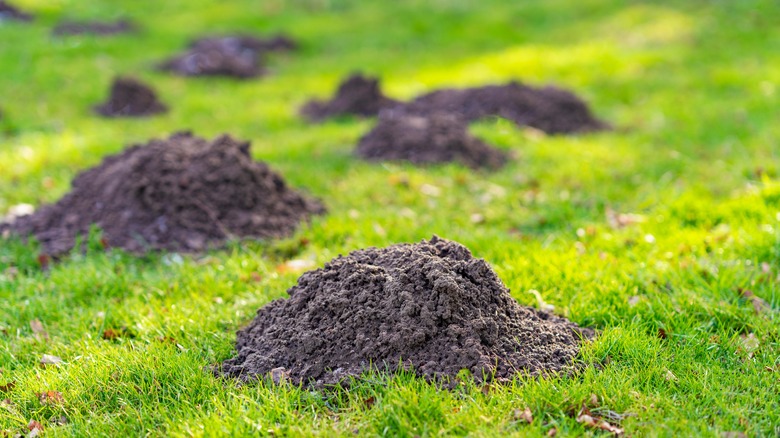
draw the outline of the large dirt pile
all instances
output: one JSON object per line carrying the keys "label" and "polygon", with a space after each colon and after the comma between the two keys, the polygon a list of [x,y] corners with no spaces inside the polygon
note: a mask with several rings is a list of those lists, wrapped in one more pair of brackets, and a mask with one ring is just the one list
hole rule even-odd
{"label": "large dirt pile", "polygon": [[381,113],[376,126],[360,140],[355,152],[357,156],[370,161],[397,160],[409,161],[418,164],[430,164],[456,161],[473,168],[488,168],[493,169],[501,167],[507,161],[507,154],[500,150],[490,146],[469,134],[467,122],[456,114],[441,112],[433,113],[425,117],[388,110]]}
{"label": "large dirt pile", "polygon": [[0,21],[5,20],[27,21],[31,21],[34,17],[30,14],[22,11],[10,4],[3,0],[0,0]]}
{"label": "large dirt pile", "polygon": [[53,29],[52,34],[58,36],[87,34],[104,36],[127,33],[131,33],[136,30],[136,26],[128,20],[118,20],[113,22],[93,21],[88,21],[84,22],[78,21],[66,21],[59,24]]}
{"label": "large dirt pile", "polygon": [[317,386],[337,383],[346,377],[358,375],[370,366],[397,370],[402,360],[404,367],[412,366],[419,375],[434,380],[455,376],[461,369],[469,369],[476,379],[509,378],[520,373],[535,375],[569,369],[584,337],[591,337],[593,332],[564,319],[519,305],[485,260],[474,258],[464,245],[434,237],[430,241],[359,250],[333,260],[320,269],[304,273],[289,291],[289,298],[275,301],[260,309],[255,319],[237,334],[237,356],[224,362],[216,374],[248,380],[270,373],[277,376],[285,375],[294,383],[304,382]]}
{"label": "large dirt pile", "polygon": [[344,115],[354,115],[366,117],[375,116],[383,109],[397,106],[399,102],[387,97],[381,92],[379,79],[368,77],[358,74],[353,74],[341,83],[332,99],[328,101],[311,100],[301,108],[301,114],[312,121],[320,121],[332,117]]}
{"label": "large dirt pile", "polygon": [[93,224],[101,228],[107,245],[138,253],[154,250],[199,251],[235,238],[274,238],[291,234],[301,222],[313,215],[324,212],[324,207],[317,201],[304,196],[288,187],[282,177],[270,170],[266,164],[252,160],[249,151],[250,144],[238,141],[226,135],[208,141],[188,133],[179,133],[162,140],[151,140],[148,144],[133,146],[121,153],[107,158],[98,166],[79,174],[73,182],[71,191],[55,204],[45,206],[31,215],[18,218],[7,227],[14,234],[35,236],[43,245],[45,252],[55,255],[70,251],[78,235],[86,235]]}
{"label": "large dirt pile", "polygon": [[529,126],[551,134],[577,133],[604,129],[608,126],[594,117],[586,103],[570,91],[550,86],[539,88],[531,87],[515,82],[504,85],[497,85],[460,89],[442,89],[423,95],[404,105],[403,110],[410,114],[425,115],[439,111],[451,112],[460,115],[470,122],[492,116],[501,117],[512,121],[521,126]]}
{"label": "large dirt pile", "polygon": [[94,108],[97,113],[106,117],[132,117],[147,116],[167,112],[167,107],[159,101],[153,89],[149,86],[133,78],[121,78],[115,78],[112,84],[108,100]]}
{"label": "large dirt pile", "polygon": [[239,35],[223,37],[206,37],[195,40],[190,46],[189,50],[162,63],[159,68],[184,76],[230,76],[238,78],[250,78],[260,75],[263,71],[261,64],[262,58],[267,52],[293,50],[298,46],[291,38],[280,35],[265,39],[248,36]]}

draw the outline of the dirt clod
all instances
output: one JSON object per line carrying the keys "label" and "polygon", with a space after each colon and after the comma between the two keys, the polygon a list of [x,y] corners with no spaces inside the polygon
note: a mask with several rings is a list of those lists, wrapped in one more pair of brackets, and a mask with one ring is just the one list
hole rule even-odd
{"label": "dirt clod", "polygon": [[275,301],[260,309],[252,322],[237,333],[237,356],[224,362],[216,374],[246,380],[265,376],[281,368],[293,384],[301,382],[318,386],[334,384],[349,376],[356,376],[371,366],[391,371],[412,368],[421,376],[436,381],[454,377],[462,369],[468,369],[476,379],[509,378],[518,374],[536,375],[570,369],[583,337],[592,337],[594,333],[562,318],[519,305],[485,260],[474,258],[465,246],[433,236],[431,240],[413,244],[400,244],[381,249],[367,248],[332,260],[322,268],[304,273],[289,291],[289,298]]}
{"label": "dirt clod", "polygon": [[357,74],[352,74],[340,84],[334,97],[328,101],[313,100],[305,104],[301,110],[302,115],[312,121],[319,121],[329,118],[344,115],[353,115],[367,117],[379,115],[380,110],[396,106],[399,102],[384,96],[380,89],[380,84],[378,79]]}
{"label": "dirt clod", "polygon": [[128,20],[118,20],[113,22],[93,21],[64,21],[57,25],[52,31],[53,35],[59,36],[87,34],[107,36],[135,32],[136,26]]}
{"label": "dirt clod", "polygon": [[107,101],[95,107],[97,113],[106,117],[130,117],[147,116],[167,112],[167,107],[159,101],[153,89],[149,86],[133,78],[120,78],[115,78],[112,84],[109,97]]}
{"label": "dirt clod", "polygon": [[190,46],[189,50],[164,62],[160,65],[161,69],[185,76],[230,76],[238,78],[250,78],[264,73],[261,65],[262,57],[268,52],[292,50],[297,48],[297,43],[288,37],[279,35],[266,39],[248,36],[239,35],[223,37],[206,37],[195,40]]}
{"label": "dirt clod", "polygon": [[376,126],[360,140],[355,152],[357,156],[370,161],[387,160],[404,160],[419,164],[426,164],[456,161],[473,168],[499,168],[507,161],[507,154],[500,150],[490,146],[469,134],[467,122],[457,114],[438,112],[425,116],[411,115],[387,109],[381,113]]}
{"label": "dirt clod", "polygon": [[280,175],[270,170],[266,163],[254,161],[249,154],[250,144],[224,135],[210,141],[185,132],[175,134],[166,139],[152,140],[144,145],[135,145],[118,154],[105,158],[101,164],[78,175],[72,183],[73,189],[56,203],[41,208],[31,215],[20,217],[5,226],[14,234],[37,237],[48,254],[56,255],[69,251],[75,244],[77,236],[86,236],[93,224],[102,229],[104,244],[137,253],[153,250],[198,251],[224,244],[226,240],[240,238],[271,238],[287,236],[312,215],[325,212],[320,203],[289,188]]}
{"label": "dirt clod", "polygon": [[23,12],[14,6],[3,0],[0,0],[0,21],[5,20],[28,21],[32,21],[34,17],[31,14]]}

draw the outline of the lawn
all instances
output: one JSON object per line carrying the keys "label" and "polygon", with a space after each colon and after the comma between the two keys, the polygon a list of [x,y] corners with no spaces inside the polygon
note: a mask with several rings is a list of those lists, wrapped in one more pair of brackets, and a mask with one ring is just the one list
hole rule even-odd
{"label": "lawn", "polygon": [[[780,62],[780,4],[773,0],[685,1],[554,0],[527,2],[454,0],[374,2],[352,0],[186,1],[17,0],[13,3],[38,15],[32,24],[0,22],[0,216],[19,203],[39,205],[61,198],[77,173],[132,144],[187,128],[209,138],[224,132],[253,142],[253,155],[279,171],[291,185],[322,199],[330,210],[286,240],[238,243],[202,255],[156,254],[138,257],[97,246],[42,267],[35,242],[0,241],[0,437],[27,432],[31,420],[42,423],[45,435],[112,436],[320,435],[465,436],[605,434],[576,420],[583,405],[631,435],[692,436],[776,436],[780,434]],[[581,372],[539,379],[519,378],[510,385],[463,385],[447,391],[409,375],[365,375],[348,390],[316,391],[261,382],[241,386],[212,377],[208,367],[234,355],[235,331],[250,321],[259,307],[285,295],[300,274],[286,262],[306,259],[315,267],[351,250],[430,238],[434,234],[458,241],[489,262],[522,305],[553,305],[556,313],[600,332],[580,353]],[[587,135],[547,136],[502,120],[485,120],[470,127],[473,134],[517,156],[498,172],[475,172],[459,165],[428,166],[362,163],[351,155],[356,141],[372,124],[372,120],[343,118],[312,126],[297,116],[297,108],[311,97],[328,97],[342,76],[354,71],[381,76],[386,94],[403,100],[443,86],[469,86],[518,80],[535,85],[550,83],[574,90],[615,130]],[[238,31],[266,34],[284,31],[302,42],[300,51],[270,56],[268,76],[247,81],[178,77],[153,70],[156,62],[180,50],[193,36]],[[132,74],[154,85],[171,112],[151,119],[104,120],[91,113],[116,74]],[[61,19],[112,19],[130,16],[143,27],[139,35],[51,37],[51,28]],[[59,365],[39,366],[43,354],[61,357]],[[530,425],[518,413],[527,407],[534,417]]]}

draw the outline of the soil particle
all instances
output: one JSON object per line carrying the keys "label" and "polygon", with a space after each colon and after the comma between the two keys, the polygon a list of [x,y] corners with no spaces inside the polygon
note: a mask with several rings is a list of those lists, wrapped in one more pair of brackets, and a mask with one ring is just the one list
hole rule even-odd
{"label": "soil particle", "polygon": [[142,253],[150,250],[199,251],[224,244],[226,240],[238,238],[273,238],[287,236],[312,215],[325,212],[322,204],[289,188],[280,175],[273,173],[265,163],[252,160],[249,150],[251,144],[223,135],[211,141],[185,133],[177,133],[166,139],[149,141],[146,145],[135,145],[121,153],[107,158],[98,166],[81,173],[74,179],[71,191],[55,204],[44,206],[31,215],[18,218],[12,223],[3,225],[13,234],[37,237],[47,254],[58,255],[73,249],[77,236],[86,235],[93,224],[103,230],[103,240],[108,246],[122,248],[133,253]]}
{"label": "soil particle", "polygon": [[303,116],[312,121],[319,121],[336,116],[347,115],[353,115],[367,117],[379,115],[380,110],[396,106],[400,103],[383,95],[380,89],[379,79],[356,74],[352,74],[340,84],[334,97],[328,101],[313,100],[304,105],[301,110]]}
{"label": "soil particle", "polygon": [[25,21],[32,21],[34,17],[31,14],[23,12],[17,8],[3,0],[0,0],[0,21],[6,20]]}
{"label": "soil particle", "polygon": [[83,22],[77,21],[66,21],[59,24],[53,29],[52,33],[58,36],[87,34],[108,36],[117,34],[130,33],[136,31],[136,26],[128,20],[120,20],[112,22],[92,21]]}
{"label": "soil particle", "polygon": [[238,78],[250,78],[264,73],[261,64],[262,58],[267,52],[291,50],[297,48],[297,44],[290,38],[280,35],[265,39],[242,35],[223,37],[205,37],[194,41],[187,52],[163,62],[159,68],[186,76],[230,76]]}
{"label": "soil particle", "polygon": [[120,78],[115,78],[112,84],[109,97],[107,101],[95,107],[97,113],[106,117],[128,117],[147,116],[155,114],[167,112],[167,107],[159,101],[153,89],[149,86],[133,78]]}
{"label": "soil particle", "polygon": [[304,273],[289,291],[289,298],[275,301],[260,309],[252,322],[237,333],[237,356],[227,360],[215,371],[217,375],[249,380],[281,372],[293,383],[306,383],[316,387],[338,383],[350,376],[357,376],[371,366],[392,371],[411,368],[426,379],[445,382],[463,369],[468,369],[477,380],[504,379],[520,374],[537,375],[572,369],[572,361],[579,351],[581,339],[594,337],[591,329],[582,329],[568,320],[519,305],[485,260],[474,258],[465,246],[433,236],[431,240],[415,244],[400,244],[381,249],[368,248],[337,257],[322,268]]}
{"label": "soil particle", "polygon": [[514,82],[504,85],[493,85],[462,89],[442,89],[420,96],[404,106],[403,110],[411,114],[425,115],[435,111],[445,111],[459,114],[467,120],[472,121],[493,116],[501,117],[512,121],[520,126],[529,126],[551,134],[561,134],[594,131],[609,128],[606,124],[593,116],[586,103],[570,91],[551,86],[536,88]]}
{"label": "soil particle", "polygon": [[423,116],[406,114],[401,111],[386,110],[381,113],[376,126],[360,140],[355,152],[357,156],[370,161],[391,160],[404,160],[419,164],[439,163],[456,161],[473,168],[488,168],[493,169],[501,167],[507,161],[507,154],[500,150],[490,146],[469,134],[467,121],[454,113],[436,112]]}

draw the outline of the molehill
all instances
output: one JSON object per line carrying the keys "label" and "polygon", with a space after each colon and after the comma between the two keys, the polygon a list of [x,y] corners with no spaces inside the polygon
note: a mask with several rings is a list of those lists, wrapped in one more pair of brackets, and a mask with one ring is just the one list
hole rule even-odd
{"label": "molehill", "polygon": [[349,115],[368,117],[378,115],[382,109],[393,107],[401,103],[385,96],[381,91],[378,79],[357,74],[353,74],[344,80],[339,86],[335,95],[329,101],[311,100],[301,108],[301,114],[311,121],[319,121],[336,116]]}
{"label": "molehill", "polygon": [[268,38],[260,38],[242,35],[221,37],[204,37],[193,41],[190,45],[189,50],[160,64],[160,69],[184,76],[227,76],[239,78],[250,78],[264,73],[261,64],[262,58],[268,52],[292,50],[297,48],[297,43],[288,37],[281,35]]}
{"label": "molehill", "polygon": [[95,107],[95,112],[106,117],[132,117],[147,116],[167,112],[167,107],[159,101],[153,89],[149,86],[133,78],[120,78],[115,78],[112,84],[109,97],[107,101]]}
{"label": "molehill", "polygon": [[302,383],[317,387],[339,383],[372,367],[393,371],[410,368],[426,379],[446,382],[462,370],[469,370],[476,380],[507,379],[520,374],[538,375],[569,370],[583,340],[594,336],[593,332],[562,318],[519,305],[485,260],[474,258],[465,246],[433,236],[431,240],[413,244],[400,244],[381,249],[368,248],[337,257],[322,268],[304,273],[289,291],[289,298],[275,301],[261,308],[252,322],[237,333],[237,357],[226,360],[215,371],[216,375],[250,380],[270,374],[277,381],[283,377],[295,384]]}
{"label": "molehill", "polygon": [[14,6],[3,0],[0,0],[0,21],[5,20],[30,21],[34,18],[31,14],[23,12]]}
{"label": "molehill", "polygon": [[127,33],[131,33],[136,30],[136,26],[128,20],[123,19],[111,22],[97,21],[64,21],[57,25],[52,31],[53,35],[61,36],[87,34],[105,36]]}
{"label": "molehill", "polygon": [[357,156],[370,161],[403,160],[419,164],[429,164],[456,161],[473,168],[497,169],[507,162],[507,154],[489,145],[469,134],[467,121],[456,114],[443,112],[433,113],[425,117],[407,114],[387,109],[381,113],[375,127],[367,134],[361,138],[355,152]]}
{"label": "molehill", "polygon": [[87,234],[93,224],[102,229],[105,244],[137,253],[153,250],[200,251],[210,247],[223,245],[227,240],[243,238],[273,238],[287,236],[312,215],[325,212],[322,204],[289,188],[280,175],[273,173],[265,163],[254,161],[249,152],[250,144],[224,135],[210,141],[185,132],[175,134],[166,139],[149,141],[146,145],[135,145],[119,154],[105,158],[101,164],[78,175],[72,183],[72,190],[56,203],[42,208],[30,215],[20,217],[2,227],[17,235],[37,237],[47,254],[59,255],[72,249],[78,236]]}

